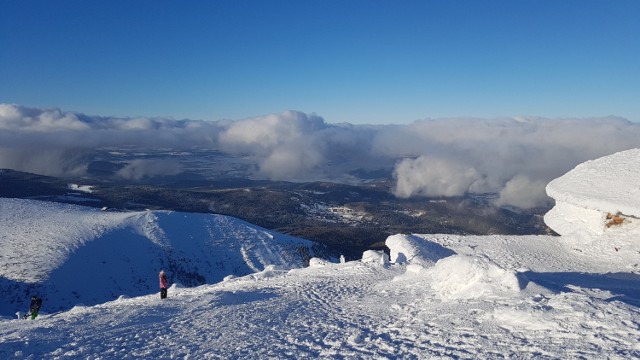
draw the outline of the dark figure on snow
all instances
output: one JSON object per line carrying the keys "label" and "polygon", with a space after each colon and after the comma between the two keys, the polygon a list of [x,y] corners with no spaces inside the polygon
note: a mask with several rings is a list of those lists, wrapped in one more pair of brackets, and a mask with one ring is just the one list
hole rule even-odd
{"label": "dark figure on snow", "polygon": [[42,299],[36,296],[33,296],[31,300],[30,307],[30,311],[23,316],[26,320],[30,315],[32,320],[36,318],[38,314],[40,308],[42,304]]}
{"label": "dark figure on snow", "polygon": [[160,295],[161,299],[163,299],[167,298],[167,288],[168,288],[166,275],[165,274],[163,270],[161,270],[159,274]]}

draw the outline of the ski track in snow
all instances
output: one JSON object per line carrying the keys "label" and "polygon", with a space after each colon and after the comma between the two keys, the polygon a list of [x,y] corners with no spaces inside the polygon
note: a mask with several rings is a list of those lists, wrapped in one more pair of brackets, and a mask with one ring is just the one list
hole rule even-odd
{"label": "ski track in snow", "polygon": [[240,358],[254,359],[275,358],[401,358],[414,359],[434,357],[469,358],[624,358],[640,356],[638,310],[619,302],[610,303],[581,293],[522,294],[512,299],[471,299],[452,302],[437,300],[422,277],[406,278],[404,266],[392,265],[385,267],[357,262],[288,271],[270,270],[214,285],[191,288],[170,288],[168,300],[162,301],[155,295],[118,300],[91,307],[78,307],[63,313],[41,316],[35,321],[10,320],[2,322],[0,356],[10,358],[18,354],[35,358],[178,358],[217,359]]}

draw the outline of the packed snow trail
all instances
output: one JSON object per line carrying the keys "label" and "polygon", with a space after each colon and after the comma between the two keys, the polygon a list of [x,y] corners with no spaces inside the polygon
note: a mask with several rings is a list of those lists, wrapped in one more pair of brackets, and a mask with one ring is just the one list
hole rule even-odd
{"label": "packed snow trail", "polygon": [[442,301],[431,288],[427,277],[409,272],[406,266],[363,263],[358,261],[287,271],[268,269],[260,273],[196,288],[170,288],[168,300],[160,300],[157,294],[134,298],[125,298],[92,307],[77,307],[67,312],[41,316],[36,321],[4,320],[0,332],[0,357],[116,359],[131,358],[263,359],[268,358],[398,358],[417,359],[433,357],[472,358],[623,358],[640,356],[640,314],[637,307],[617,301],[608,301],[595,290],[575,288],[573,292],[556,293],[530,283],[530,287],[511,297],[458,299],[454,301]]}

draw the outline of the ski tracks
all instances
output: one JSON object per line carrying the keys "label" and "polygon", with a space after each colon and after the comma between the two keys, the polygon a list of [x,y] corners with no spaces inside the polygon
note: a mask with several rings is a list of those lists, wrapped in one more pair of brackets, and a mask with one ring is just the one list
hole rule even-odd
{"label": "ski tracks", "polygon": [[391,358],[397,356],[396,347],[388,335],[376,331],[377,324],[384,320],[378,314],[366,311],[370,307],[366,300],[368,292],[375,291],[375,286],[382,276],[392,276],[380,267],[359,263],[333,264],[326,267],[298,270],[299,272],[314,271],[315,277],[295,277],[295,281],[286,284],[294,289],[289,290],[290,302],[299,304],[297,309],[288,315],[287,321],[291,334],[287,340],[301,352],[311,358],[316,357],[337,359],[348,358]]}

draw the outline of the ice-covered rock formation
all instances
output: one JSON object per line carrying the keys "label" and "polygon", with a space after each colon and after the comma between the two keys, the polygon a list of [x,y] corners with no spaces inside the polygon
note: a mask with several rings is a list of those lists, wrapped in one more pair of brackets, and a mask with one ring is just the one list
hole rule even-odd
{"label": "ice-covered rock formation", "polygon": [[556,201],[555,207],[544,216],[545,223],[560,235],[575,235],[579,237],[600,236],[611,230],[619,233],[618,229],[623,228],[628,232],[634,232],[636,227],[630,225],[640,219],[640,149],[632,149],[583,163],[578,166],[563,176],[552,181],[546,187],[546,193]]}
{"label": "ice-covered rock formation", "polygon": [[[546,193],[557,201],[555,207],[545,215],[545,223],[562,236],[463,236],[442,234],[414,235],[391,235],[386,241],[392,263],[406,266],[406,272],[397,279],[418,279],[425,282],[440,300],[501,297],[517,294],[526,287],[529,280],[538,281],[555,289],[561,288],[553,281],[547,281],[548,274],[577,273],[584,271],[619,272],[639,270],[638,255],[640,247],[640,149],[634,149],[586,162],[548,184]],[[510,256],[496,256],[496,249]],[[583,285],[596,286],[589,278]]]}

